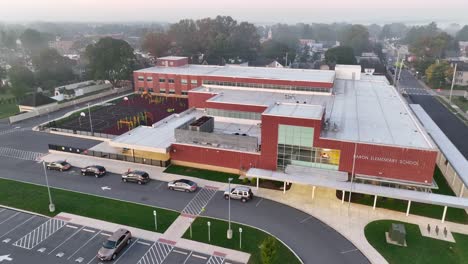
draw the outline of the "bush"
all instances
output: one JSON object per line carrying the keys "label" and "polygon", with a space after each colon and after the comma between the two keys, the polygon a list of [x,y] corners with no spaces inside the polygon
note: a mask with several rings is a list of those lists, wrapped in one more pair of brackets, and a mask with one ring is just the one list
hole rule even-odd
{"label": "bush", "polygon": [[275,239],[274,238],[270,236],[263,241],[260,247],[261,249],[261,255],[262,263],[265,264],[270,264],[274,263],[274,259],[276,258],[277,247],[277,243]]}
{"label": "bush", "polygon": [[249,183],[249,179],[246,177],[242,179],[242,183],[245,184]]}
{"label": "bush", "polygon": [[250,183],[255,186],[256,186],[257,182],[257,178],[253,177],[255,178],[251,178],[250,181]]}

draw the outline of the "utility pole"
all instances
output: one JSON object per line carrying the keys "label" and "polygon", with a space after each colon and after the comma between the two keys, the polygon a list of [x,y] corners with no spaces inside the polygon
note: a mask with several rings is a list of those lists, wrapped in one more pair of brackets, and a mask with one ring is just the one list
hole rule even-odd
{"label": "utility pole", "polygon": [[454,69],[452,81],[451,86],[449,98],[449,102],[451,105],[452,94],[455,81],[456,74],[457,68],[457,64],[455,64]]}
{"label": "utility pole", "polygon": [[[394,86],[396,86],[396,79],[397,71],[397,67],[395,67],[393,82]],[[400,55],[398,49],[397,52],[397,58],[395,66],[397,66],[399,59]]]}
{"label": "utility pole", "polygon": [[288,52],[286,52],[285,60],[286,62],[285,63],[285,67],[289,66],[288,65]]}

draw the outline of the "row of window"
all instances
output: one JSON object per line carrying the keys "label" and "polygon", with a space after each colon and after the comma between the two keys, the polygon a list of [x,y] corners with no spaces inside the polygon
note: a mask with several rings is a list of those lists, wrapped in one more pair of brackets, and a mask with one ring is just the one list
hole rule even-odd
{"label": "row of window", "polygon": [[290,145],[278,144],[278,150],[277,163],[278,169],[283,170],[285,169],[287,165],[297,165],[311,167],[315,167],[334,170],[338,169],[340,156],[340,150],[335,150],[327,149],[311,147],[307,147]]}
{"label": "row of window", "polygon": [[261,120],[261,113],[249,112],[242,111],[226,110],[210,108],[206,109],[208,115],[215,116],[225,117],[234,118],[244,119],[257,120]]}
{"label": "row of window", "polygon": [[[167,93],[166,90],[167,89],[162,88],[160,90],[159,88],[159,93],[162,94],[175,94],[175,90],[173,89],[169,89]],[[181,95],[188,95],[188,91],[186,90],[182,90],[181,93]],[[154,89],[153,88],[149,88],[146,90],[150,93],[154,93]],[[137,89],[140,92],[144,92],[145,90],[145,89],[141,87]]]}
{"label": "row of window", "polygon": [[[181,78],[180,83],[184,85],[188,84],[188,80],[186,79],[182,79]],[[191,79],[190,82],[193,85],[197,85],[198,83],[199,82],[195,79]],[[167,81],[168,83],[173,84],[175,83],[175,79],[169,78]],[[146,79],[148,82],[152,82],[154,77],[148,76]],[[145,79],[146,78],[143,76],[138,76],[138,80],[140,81],[144,81]],[[159,78],[159,82],[161,83],[165,83],[166,82],[166,79],[164,78]]]}
{"label": "row of window", "polygon": [[234,82],[227,82],[219,81],[207,80],[203,80],[203,84],[209,85],[228,86],[246,87],[255,88],[273,89],[280,90],[289,90],[300,91],[323,92],[328,92],[332,91],[328,88],[314,87],[298,86],[284,85],[268,84],[256,83]]}

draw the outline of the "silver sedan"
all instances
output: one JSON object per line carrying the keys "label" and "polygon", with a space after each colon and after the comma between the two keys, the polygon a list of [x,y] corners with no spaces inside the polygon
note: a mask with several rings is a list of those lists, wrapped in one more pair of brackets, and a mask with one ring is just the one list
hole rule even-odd
{"label": "silver sedan", "polygon": [[172,181],[168,183],[168,189],[173,190],[183,191],[188,192],[192,192],[196,191],[198,187],[196,183],[192,181],[185,179],[180,179],[178,180]]}

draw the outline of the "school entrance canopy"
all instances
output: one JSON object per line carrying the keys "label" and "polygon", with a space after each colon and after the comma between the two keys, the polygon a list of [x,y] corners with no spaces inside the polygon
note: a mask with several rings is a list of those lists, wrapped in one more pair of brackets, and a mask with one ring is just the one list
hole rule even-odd
{"label": "school entrance canopy", "polygon": [[379,196],[397,199],[436,205],[465,209],[468,209],[468,199],[459,197],[443,195],[425,192],[387,187],[360,183],[352,183],[349,181],[343,181],[343,172],[318,169],[309,169],[306,171],[299,173],[287,173],[276,171],[267,170],[255,168],[250,168],[247,172],[246,176],[260,179],[264,179],[285,182],[314,186],[325,187],[345,191]]}

